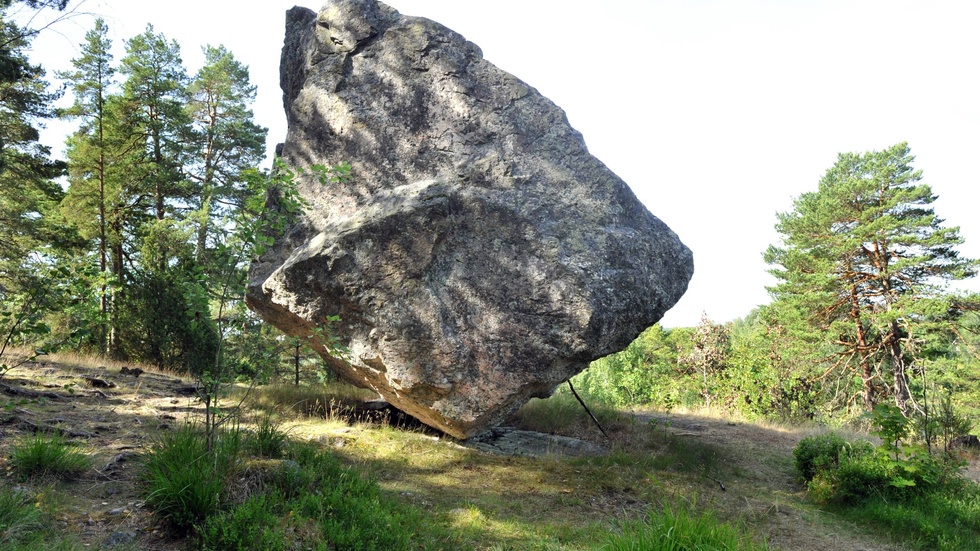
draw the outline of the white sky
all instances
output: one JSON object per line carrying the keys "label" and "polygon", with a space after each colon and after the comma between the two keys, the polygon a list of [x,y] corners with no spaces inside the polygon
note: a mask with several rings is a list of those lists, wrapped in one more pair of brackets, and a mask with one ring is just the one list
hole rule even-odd
{"label": "white sky", "polygon": [[[976,159],[980,157],[980,3],[973,0],[496,0],[485,2],[453,0],[391,0],[387,3],[407,15],[425,16],[450,27],[480,46],[488,60],[526,81],[565,110],[572,125],[583,134],[591,152],[625,180],[653,213],[666,222],[694,252],[695,274],[687,293],[662,321],[665,326],[695,326],[703,310],[717,323],[745,316],[756,306],[769,301],[764,286],[773,283],[760,256],[778,237],[773,228],[777,212],[790,210],[794,196],[813,189],[840,152],[879,150],[907,140],[927,183],[940,197],[934,209],[950,226],[961,226],[965,256],[980,257],[980,223]],[[277,71],[286,9],[304,0],[171,0],[155,3],[138,0],[87,0],[77,9],[105,16],[120,59],[124,40],[144,31],[146,22],[181,45],[185,64],[192,75],[203,61],[200,46],[224,44],[247,66],[258,89],[256,120],[270,129],[270,149],[286,135]],[[47,31],[35,41],[33,59],[49,70],[67,69],[93,19],[79,16]],[[54,123],[44,138],[59,153],[66,126]],[[320,0],[300,4],[317,10]]]}

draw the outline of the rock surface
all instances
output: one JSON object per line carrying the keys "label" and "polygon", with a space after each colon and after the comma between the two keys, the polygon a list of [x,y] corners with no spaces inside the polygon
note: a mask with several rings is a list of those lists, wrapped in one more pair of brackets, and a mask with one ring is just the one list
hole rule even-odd
{"label": "rock surface", "polygon": [[323,186],[309,178],[300,182],[300,192],[312,205],[251,268],[246,302],[265,319],[289,334],[310,338],[329,365],[347,381],[373,389],[398,408],[455,437],[467,438],[494,426],[532,397],[543,397],[595,359],[621,349],[680,299],[693,273],[692,255],[675,234],[638,201],[626,184],[588,152],[581,135],[569,126],[563,111],[531,87],[483,59],[479,48],[437,22],[404,15],[374,0],[332,0],[318,13],[300,7],[289,10],[280,73],[289,130],[280,155],[290,167],[351,163],[352,181]]}

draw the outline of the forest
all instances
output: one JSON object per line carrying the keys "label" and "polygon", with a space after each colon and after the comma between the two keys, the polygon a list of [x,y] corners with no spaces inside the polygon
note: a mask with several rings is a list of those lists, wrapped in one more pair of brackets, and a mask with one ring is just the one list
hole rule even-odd
{"label": "forest", "polygon": [[[255,123],[250,107],[256,94],[247,69],[225,47],[207,47],[204,67],[190,75],[182,64],[179,45],[150,27],[125,42],[125,56],[114,60],[106,21],[96,19],[69,71],[49,75],[26,55],[34,32],[2,17],[15,0],[0,0],[0,382],[47,354],[65,351],[189,375],[202,384],[209,413],[221,386],[235,381],[317,383],[332,379],[328,369],[301,343],[262,323],[242,302],[248,263],[304,204],[294,189],[290,168],[262,169],[267,131]],[[705,317],[697,327],[650,327],[623,351],[598,360],[571,381],[593,404],[667,412],[706,409],[750,419],[811,422],[825,427],[886,426],[884,415],[899,415],[904,432],[899,439],[946,451],[956,439],[972,432],[980,411],[980,296],[952,290],[955,283],[975,276],[979,263],[957,253],[964,239],[933,210],[934,196],[906,143],[873,151],[841,154],[812,191],[796,197],[791,211],[773,214],[780,241],[761,251],[777,283],[768,289],[772,301],[734,322],[716,323]],[[72,121],[77,127],[67,138],[65,159],[57,159],[39,141],[39,126],[53,119]],[[343,167],[302,167],[321,172],[327,185],[349,176]],[[64,9],[65,0],[25,0],[24,5],[39,9]],[[264,207],[270,192],[280,197],[277,213]],[[63,92],[74,101],[66,108],[54,107]],[[208,418],[206,425],[213,434],[220,420]]]}

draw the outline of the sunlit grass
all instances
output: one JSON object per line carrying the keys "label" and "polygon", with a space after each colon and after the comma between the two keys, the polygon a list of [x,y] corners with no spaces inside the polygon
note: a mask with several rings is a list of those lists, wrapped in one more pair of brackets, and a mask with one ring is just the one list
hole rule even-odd
{"label": "sunlit grass", "polygon": [[533,398],[512,416],[511,422],[519,429],[555,434],[555,433],[589,438],[600,434],[599,429],[588,413],[593,415],[607,434],[623,430],[633,422],[632,416],[608,404],[593,400],[587,395],[579,393],[588,408],[588,412],[566,387],[560,387],[553,396],[546,399]]}
{"label": "sunlit grass", "polygon": [[607,544],[602,547],[602,551],[687,551],[700,550],[761,551],[769,549],[768,544],[755,542],[741,525],[722,522],[710,511],[697,511],[692,505],[667,506],[660,512],[651,510],[645,517],[624,523],[621,532],[610,536]]}

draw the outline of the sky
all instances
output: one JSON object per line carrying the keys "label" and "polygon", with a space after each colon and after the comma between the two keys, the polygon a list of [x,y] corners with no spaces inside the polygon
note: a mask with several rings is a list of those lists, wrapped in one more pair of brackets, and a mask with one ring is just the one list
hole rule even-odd
{"label": "sky", "polygon": [[[967,257],[980,258],[980,184],[975,159],[980,159],[980,32],[980,2],[969,0],[499,0],[484,2],[452,0],[391,0],[386,3],[403,13],[437,20],[480,46],[486,59],[523,80],[564,109],[572,126],[583,134],[589,151],[625,180],[648,209],[668,224],[693,251],[696,271],[686,294],[661,322],[666,327],[695,326],[703,313],[718,323],[740,318],[770,300],[765,288],[774,283],[761,256],[769,245],[778,243],[775,214],[792,210],[794,198],[815,188],[841,152],[867,152],[907,141],[924,180],[939,197],[933,208],[948,226],[959,226],[966,243],[958,249]],[[223,44],[248,67],[259,92],[254,110],[258,123],[269,128],[269,151],[286,136],[278,69],[286,10],[296,4],[317,10],[323,1],[168,0],[164,4],[133,0],[75,0],[76,14],[44,31],[35,41],[31,59],[52,71],[68,69],[97,13],[105,18],[120,59],[124,41],[144,31],[147,24],[180,44],[185,65],[192,75],[203,62],[202,46]],[[55,122],[41,137],[59,155],[68,126]],[[980,291],[980,282],[970,281],[963,288]]]}

